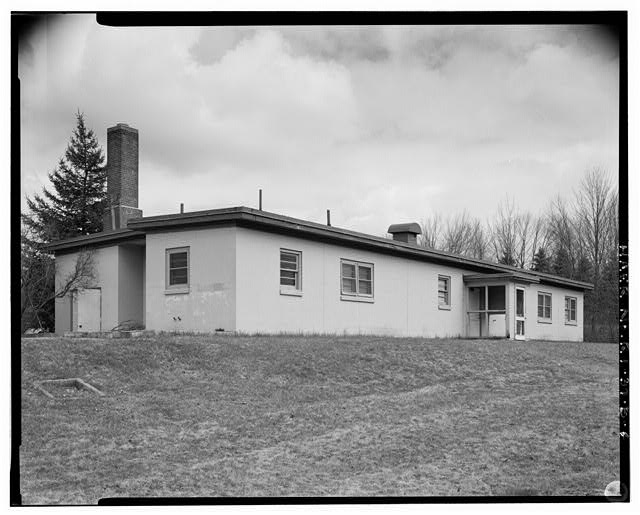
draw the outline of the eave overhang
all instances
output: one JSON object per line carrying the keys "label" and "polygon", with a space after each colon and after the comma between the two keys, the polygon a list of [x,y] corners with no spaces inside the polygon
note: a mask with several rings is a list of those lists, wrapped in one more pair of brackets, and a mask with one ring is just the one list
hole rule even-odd
{"label": "eave overhang", "polygon": [[135,241],[144,241],[146,233],[130,229],[117,229],[119,230],[108,231],[56,241],[49,244],[44,247],[45,250],[59,254],[77,251],[86,248],[94,248]]}
{"label": "eave overhang", "polygon": [[594,288],[591,284],[533,271],[524,271],[518,268],[421,247],[416,245],[366,234],[241,206],[211,210],[145,217],[128,220],[128,229],[123,229],[70,239],[50,244],[47,248],[53,252],[71,251],[84,247],[101,246],[125,242],[131,239],[144,239],[146,233],[179,231],[200,228],[226,226],[236,226],[340,245],[418,260],[453,266],[472,272],[486,274],[511,274],[512,277],[520,276],[523,280],[534,277],[530,282],[537,282],[579,290],[590,290]]}
{"label": "eave overhang", "polygon": [[505,272],[503,273],[491,273],[475,274],[463,275],[463,281],[467,284],[482,284],[497,281],[507,281],[525,283],[540,283],[540,278],[525,272]]}

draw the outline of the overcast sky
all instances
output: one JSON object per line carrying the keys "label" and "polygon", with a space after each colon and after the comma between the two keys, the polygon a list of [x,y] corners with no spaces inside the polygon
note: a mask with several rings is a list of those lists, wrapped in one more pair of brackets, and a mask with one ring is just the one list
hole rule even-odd
{"label": "overcast sky", "polygon": [[331,209],[333,225],[379,235],[392,223],[418,221],[435,212],[448,216],[465,210],[484,219],[493,215],[499,202],[509,195],[521,209],[539,213],[557,193],[568,196],[588,167],[601,166],[618,180],[619,55],[617,45],[599,28],[580,26],[474,26],[243,28],[114,28],[98,26],[93,15],[63,15],[50,18],[21,43],[19,57],[21,87],[22,195],[41,191],[67,144],[80,108],[106,152],[106,128],[122,121],[140,130],[140,205],[146,216],[178,211],[182,201],[187,211],[242,205],[257,207],[258,189],[263,188],[265,210],[324,223],[326,209]]}

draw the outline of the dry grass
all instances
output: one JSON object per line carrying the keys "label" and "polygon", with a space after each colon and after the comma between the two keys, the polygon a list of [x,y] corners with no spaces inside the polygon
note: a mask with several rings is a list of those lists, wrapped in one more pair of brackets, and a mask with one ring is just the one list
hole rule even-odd
{"label": "dry grass", "polygon": [[[93,503],[106,496],[296,496],[601,495],[608,483],[618,478],[617,349],[615,345],[536,342],[395,339],[369,337],[293,337],[165,336],[136,340],[23,339],[21,486],[24,504]],[[78,376],[103,391],[106,397],[84,396],[73,399],[48,399],[32,387],[35,380]]]}

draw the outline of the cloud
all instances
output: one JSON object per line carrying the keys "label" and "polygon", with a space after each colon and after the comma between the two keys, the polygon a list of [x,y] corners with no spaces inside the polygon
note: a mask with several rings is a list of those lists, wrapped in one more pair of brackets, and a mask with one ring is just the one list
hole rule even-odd
{"label": "cloud", "polygon": [[435,210],[447,215],[466,208],[474,215],[490,215],[503,194],[510,194],[524,208],[537,211],[557,192],[567,191],[589,165],[596,162],[617,173],[618,59],[610,34],[579,26],[339,27],[114,28],[98,26],[92,16],[66,15],[30,36],[20,54],[23,191],[29,194],[40,187],[64,150],[74,124],[74,112],[80,108],[104,145],[107,127],[121,121],[140,130],[140,204],[148,215],[175,210],[182,201],[188,210],[256,203],[258,188],[263,188],[266,209],[323,222],[328,208],[336,225],[378,234],[396,221],[419,220]]}
{"label": "cloud", "polygon": [[[272,27],[286,42],[292,55],[309,57],[321,60],[347,62],[362,60],[374,62],[385,60],[390,57],[390,50],[387,46],[383,29],[375,26],[354,28],[345,26],[331,27],[287,27]],[[218,62],[228,53],[232,51],[245,40],[249,40],[261,29],[253,27],[213,27],[203,29],[194,45],[189,49],[194,60],[201,65],[209,65]]]}
{"label": "cloud", "polygon": [[387,47],[383,31],[380,27],[374,26],[369,27],[365,26],[356,28],[346,26],[333,28],[321,27],[313,27],[281,28],[280,31],[289,42],[297,53],[325,60],[348,62],[358,61],[362,60],[372,62],[384,61],[390,57],[390,49]]}
{"label": "cloud", "polygon": [[251,39],[255,33],[255,29],[242,27],[211,27],[202,29],[195,43],[189,48],[189,52],[194,61],[202,65],[210,65],[220,61],[228,52],[236,48],[239,43],[245,39]]}

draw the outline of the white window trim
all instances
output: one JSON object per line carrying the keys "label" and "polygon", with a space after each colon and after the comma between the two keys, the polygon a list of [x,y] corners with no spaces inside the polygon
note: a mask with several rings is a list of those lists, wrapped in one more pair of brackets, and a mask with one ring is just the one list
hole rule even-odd
{"label": "white window trim", "polygon": [[[569,325],[576,326],[577,324],[578,310],[578,306],[577,297],[571,296],[565,296],[565,325]],[[567,300],[571,301],[572,299],[575,303],[575,319],[573,320],[567,319],[566,314],[567,308],[566,306]],[[570,312],[570,306],[569,308],[569,314]]]}
{"label": "white window trim", "polygon": [[[547,323],[549,324],[553,322],[553,297],[551,292],[543,291],[538,291],[536,299],[536,311],[537,319],[538,323]],[[544,299],[543,302],[543,315],[541,318],[538,314],[539,299],[537,298],[541,295],[549,297],[550,316],[545,318],[544,313]]]}
{"label": "white window trim", "polygon": [[[300,297],[303,296],[302,283],[302,251],[285,248],[280,248],[279,257],[279,276],[278,280],[279,282],[280,294],[284,295]],[[297,255],[297,267],[296,274],[297,272],[296,285],[294,286],[280,284],[281,278],[281,273],[283,269],[281,267],[282,252]]]}
{"label": "white window trim", "polygon": [[[348,259],[340,258],[339,279],[339,283],[340,299],[344,301],[350,301],[372,303],[374,302],[375,285],[374,264],[369,262],[364,262]],[[356,292],[343,292],[343,279],[342,270],[343,264],[355,265],[355,272]],[[359,271],[360,266],[361,267],[371,268],[371,294],[363,293],[359,293],[359,282],[360,284]]]}
{"label": "white window trim", "polygon": [[[437,281],[437,289],[438,309],[443,310],[451,310],[451,276],[439,274]],[[444,279],[446,283],[446,287],[447,297],[448,302],[445,304],[440,304],[440,294],[439,296],[440,291],[439,284],[441,279]]]}
{"label": "white window trim", "polygon": [[[190,247],[188,246],[183,247],[169,248],[165,250],[165,294],[182,294],[190,292]],[[176,253],[181,253],[186,251],[187,257],[187,284],[169,285],[170,267],[170,255]]]}

